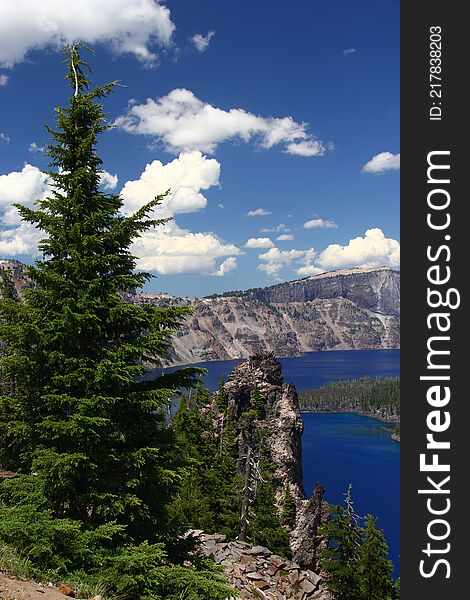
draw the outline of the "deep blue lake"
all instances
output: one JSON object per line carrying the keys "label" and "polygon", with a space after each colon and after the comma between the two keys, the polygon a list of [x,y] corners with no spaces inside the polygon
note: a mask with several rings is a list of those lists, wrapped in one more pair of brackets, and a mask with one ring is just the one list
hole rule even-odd
{"label": "deep blue lake", "polygon": [[[384,530],[390,550],[390,556],[395,566],[395,576],[399,576],[400,490],[400,444],[392,440],[384,424],[369,418],[351,414],[328,413],[324,414],[304,414],[303,457],[304,483],[306,491],[309,495],[314,484],[319,480],[326,489],[326,499],[333,504],[342,503],[347,486],[351,483],[356,512],[362,516],[371,513],[378,517],[378,526]],[[285,381],[294,383],[298,389],[307,389],[321,386],[329,382],[366,376],[399,376],[400,350],[379,350],[375,351],[343,351],[313,352],[297,358],[280,359]],[[212,390],[216,390],[222,376],[225,380],[239,360],[199,363],[195,365],[206,368],[208,372],[204,379],[205,385]]]}

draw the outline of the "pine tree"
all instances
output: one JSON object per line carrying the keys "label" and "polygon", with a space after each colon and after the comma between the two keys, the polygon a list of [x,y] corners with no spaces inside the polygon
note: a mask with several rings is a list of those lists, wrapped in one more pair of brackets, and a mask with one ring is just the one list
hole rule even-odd
{"label": "pine tree", "polygon": [[283,500],[282,519],[283,523],[291,528],[295,526],[296,518],[296,507],[294,499],[289,485],[287,484],[285,488]]}
{"label": "pine tree", "polygon": [[359,570],[360,547],[361,541],[361,532],[355,517],[350,498],[350,487],[347,496],[347,504],[346,509],[338,505],[332,506],[330,520],[321,528],[323,533],[329,541],[329,545],[321,554],[321,567],[328,574],[327,585],[328,590],[332,592],[335,600],[363,600]]}
{"label": "pine tree", "polygon": [[91,89],[80,54],[81,44],[73,44],[65,50],[68,80],[73,91],[67,106],[56,109],[57,129],[48,129],[53,141],[48,147],[53,185],[52,194],[32,208],[16,205],[23,220],[35,226],[45,234],[39,248],[44,258],[26,271],[37,287],[26,290],[20,303],[7,299],[0,303],[0,336],[4,353],[1,366],[2,381],[15,382],[14,393],[5,394],[0,401],[0,462],[21,474],[0,486],[0,537],[37,559],[38,566],[64,572],[69,567],[104,571],[125,554],[134,571],[128,582],[139,598],[147,597],[149,577],[137,577],[139,556],[147,557],[141,567],[149,573],[148,560],[155,569],[166,556],[179,529],[171,526],[167,509],[176,489],[181,460],[171,430],[165,425],[163,412],[180,385],[191,386],[198,371],[189,369],[143,381],[146,362],[157,366],[171,344],[171,337],[188,311],[187,307],[158,308],[151,305],[139,306],[124,301],[123,292],[134,292],[143,286],[150,276],[134,271],[136,260],[131,251],[132,241],[145,231],[166,221],[151,216],[166,194],[158,196],[128,218],[121,214],[122,200],[118,195],[104,193],[99,189],[101,161],[96,152],[97,137],[108,129],[101,102],[113,89],[115,82]]}
{"label": "pine tree", "polygon": [[276,507],[275,489],[272,480],[272,470],[268,463],[260,464],[258,479],[256,483],[256,495],[249,512],[250,520],[247,535],[247,539],[254,544],[266,546],[273,552],[289,558],[291,557],[291,553],[289,541],[289,535],[283,526]]}
{"label": "pine tree", "polygon": [[188,460],[184,476],[180,484],[178,494],[171,508],[172,514],[192,528],[201,529],[208,533],[224,533],[230,538],[234,538],[238,532],[240,497],[240,479],[236,470],[237,450],[236,439],[230,415],[224,414],[223,426],[218,439],[210,414],[207,410],[211,394],[199,384],[191,399],[182,396],[179,408],[173,420],[173,425],[179,447]]}
{"label": "pine tree", "polygon": [[265,402],[261,395],[259,388],[256,385],[253,391],[252,398],[252,402],[253,408],[256,412],[257,418],[262,420],[265,416]]}
{"label": "pine tree", "polygon": [[361,588],[364,600],[393,600],[395,596],[394,582],[392,578],[393,564],[388,558],[388,547],[382,530],[377,527],[377,518],[371,515],[367,515],[365,519],[362,544],[360,549],[359,570],[361,581]]}

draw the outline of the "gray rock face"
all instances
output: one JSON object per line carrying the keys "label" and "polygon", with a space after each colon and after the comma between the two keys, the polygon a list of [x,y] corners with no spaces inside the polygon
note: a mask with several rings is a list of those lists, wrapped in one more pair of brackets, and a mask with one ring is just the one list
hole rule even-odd
{"label": "gray rock face", "polygon": [[[281,515],[286,486],[288,486],[296,506],[296,521],[293,527],[288,528],[293,559],[303,569],[319,570],[318,558],[320,550],[324,547],[325,541],[318,533],[318,527],[328,518],[328,505],[323,499],[323,488],[316,486],[311,499],[307,498],[303,485],[302,456],[302,439],[303,427],[296,388],[293,384],[287,384],[283,381],[280,364],[272,354],[264,353],[252,357],[235,367],[224,386],[229,412],[237,434],[240,471],[243,475],[248,442],[243,427],[243,414],[254,409],[254,399],[253,392],[256,388],[264,402],[265,414],[256,421],[256,429],[263,433],[263,452],[268,452],[270,461],[274,465],[273,482],[275,488],[277,508]],[[221,427],[221,415],[217,408],[216,391],[212,408],[216,423]],[[255,455],[260,451],[254,446]]]}
{"label": "gray rock face", "polygon": [[387,268],[377,269],[352,269],[327,273],[314,277],[255,290],[205,298],[178,298],[166,295],[139,295],[132,300],[139,303],[150,302],[161,306],[188,305],[193,307],[194,313],[174,338],[173,349],[167,364],[182,364],[247,357],[258,352],[273,351],[277,357],[298,356],[308,351],[352,349],[386,349],[399,347],[400,282],[399,273]]}
{"label": "gray rock face", "polygon": [[270,303],[308,302],[318,299],[346,298],[361,308],[385,315],[400,316],[400,284],[398,273],[388,268],[380,269],[354,269],[335,271],[306,279],[277,285],[254,292],[255,296],[260,300]]}
{"label": "gray rock face", "polygon": [[[174,338],[171,352],[163,365],[182,364],[247,357],[260,352],[272,351],[277,357],[298,356],[305,352],[323,350],[378,349],[399,348],[400,283],[399,273],[387,268],[375,269],[352,269],[332,272],[313,277],[263,288],[204,298],[179,298],[174,296],[145,294],[127,295],[127,301],[140,304],[151,303],[159,306],[190,305],[194,311]],[[24,274],[24,265],[14,260],[0,260],[0,269],[11,273],[18,292],[33,284]]]}
{"label": "gray rock face", "polygon": [[19,261],[15,260],[0,259],[0,275],[3,273],[8,273],[10,276],[17,292],[20,293],[23,289],[27,288],[34,287],[33,283],[25,274],[25,265]]}

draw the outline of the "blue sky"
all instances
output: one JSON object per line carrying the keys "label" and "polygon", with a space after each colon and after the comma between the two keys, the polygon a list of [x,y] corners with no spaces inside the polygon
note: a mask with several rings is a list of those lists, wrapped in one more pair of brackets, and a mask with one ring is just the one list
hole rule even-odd
{"label": "blue sky", "polygon": [[90,59],[96,84],[118,78],[123,84],[105,104],[115,128],[104,135],[98,147],[106,172],[103,188],[124,195],[124,212],[129,212],[168,187],[173,190],[159,213],[174,217],[172,224],[143,238],[133,247],[141,267],[157,275],[147,290],[193,296],[266,285],[349,266],[399,266],[399,2],[391,0],[369,1],[293,0],[288,4],[277,0],[245,2],[207,0],[155,2],[151,0],[61,0],[61,13],[53,0],[0,0],[0,257],[33,261],[39,234],[20,223],[9,204],[19,201],[28,204],[48,193],[47,164],[40,151],[47,139],[44,123],[53,124],[54,107],[65,102],[68,92],[58,49],[66,40],[86,39],[98,53]]}

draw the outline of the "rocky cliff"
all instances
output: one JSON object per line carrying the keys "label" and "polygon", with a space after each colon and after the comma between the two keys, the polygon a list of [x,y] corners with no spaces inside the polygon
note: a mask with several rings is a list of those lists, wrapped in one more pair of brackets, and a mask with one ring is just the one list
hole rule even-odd
{"label": "rocky cliff", "polygon": [[374,269],[352,269],[332,272],[309,278],[268,287],[204,298],[179,298],[167,295],[140,294],[133,300],[140,303],[150,302],[161,306],[190,305],[194,311],[175,338],[170,363],[181,364],[222,359],[243,358],[260,351],[273,351],[278,357],[297,356],[309,351],[345,349],[386,349],[399,347],[400,284],[399,273],[388,268]]}
{"label": "rocky cliff", "polygon": [[[182,298],[163,294],[140,294],[127,296],[128,301],[141,304],[150,303],[160,306],[189,305],[194,311],[174,338],[171,353],[164,365],[181,364],[248,357],[258,352],[271,351],[278,357],[297,356],[310,351],[345,349],[386,349],[399,347],[400,284],[399,273],[388,268],[363,268],[336,271],[273,286],[203,298],[186,297]],[[0,263],[0,270],[11,271],[16,288],[20,290],[31,284],[25,276],[23,265],[17,261],[3,259]]]}
{"label": "rocky cliff", "polygon": [[[328,506],[323,499],[323,489],[318,484],[309,499],[303,488],[302,449],[301,441],[303,426],[296,389],[293,384],[288,384],[283,381],[280,364],[270,352],[253,356],[235,367],[224,386],[224,393],[228,403],[228,411],[237,435],[239,457],[240,473],[245,476],[247,457],[250,451],[255,463],[262,454],[273,465],[272,480],[275,490],[278,512],[282,511],[287,486],[295,503],[295,522],[288,529],[293,559],[299,566],[305,569],[319,570],[318,556],[326,541],[318,534],[318,528],[328,515]],[[246,415],[257,410],[255,389],[260,396],[264,407],[260,417],[259,410],[255,423],[256,435],[251,434],[247,427]],[[217,409],[218,404],[216,391],[212,408],[217,430],[221,432],[223,425],[222,412]],[[254,488],[256,484],[249,484]]]}

